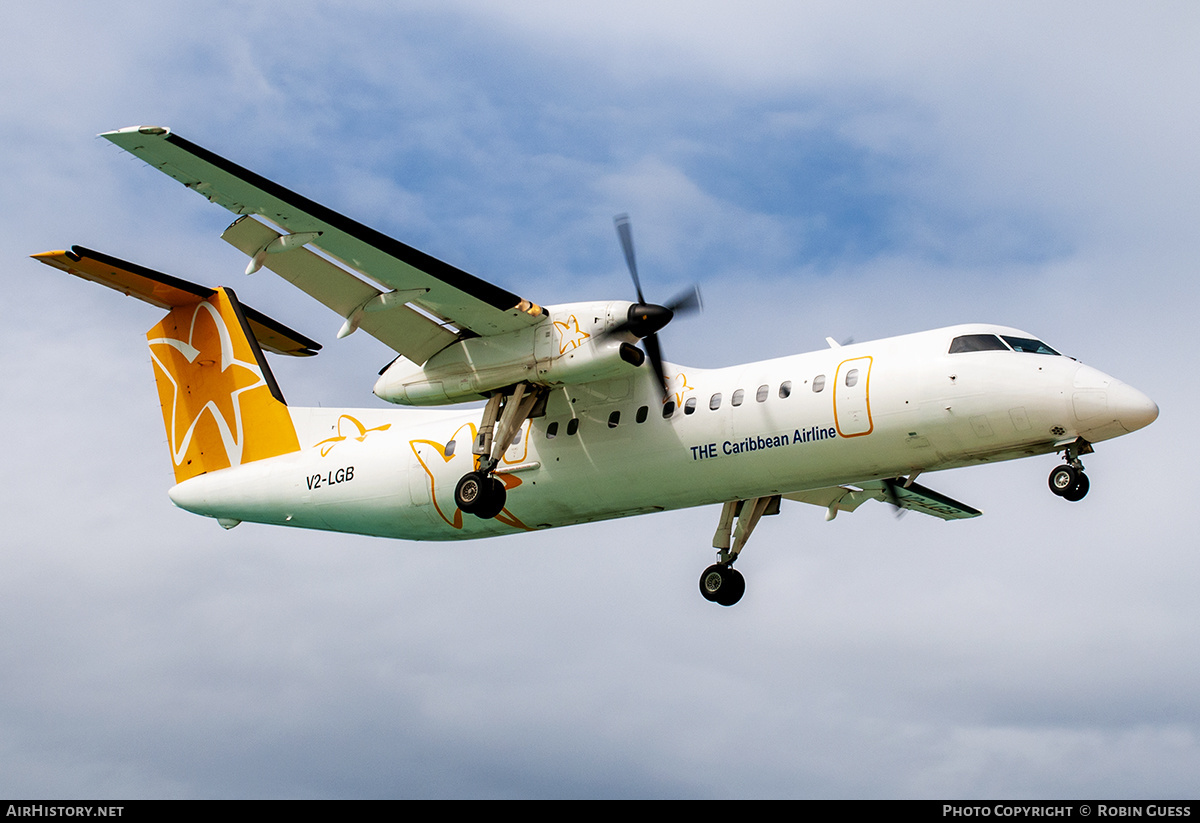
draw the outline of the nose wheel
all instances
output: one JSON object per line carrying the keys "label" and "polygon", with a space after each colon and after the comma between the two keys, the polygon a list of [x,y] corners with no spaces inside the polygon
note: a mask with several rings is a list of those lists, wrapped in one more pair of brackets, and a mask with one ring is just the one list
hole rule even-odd
{"label": "nose wheel", "polygon": [[1064,453],[1065,465],[1056,467],[1049,475],[1048,482],[1050,490],[1056,495],[1073,502],[1081,500],[1088,492],[1090,483],[1084,472],[1084,467],[1079,456],[1093,453],[1092,445],[1081,437],[1072,442],[1058,445]]}
{"label": "nose wheel", "polygon": [[1074,502],[1081,500],[1087,494],[1090,487],[1090,482],[1081,467],[1077,468],[1071,465],[1064,465],[1055,468],[1050,474],[1048,480],[1050,490],[1055,494],[1067,500]]}

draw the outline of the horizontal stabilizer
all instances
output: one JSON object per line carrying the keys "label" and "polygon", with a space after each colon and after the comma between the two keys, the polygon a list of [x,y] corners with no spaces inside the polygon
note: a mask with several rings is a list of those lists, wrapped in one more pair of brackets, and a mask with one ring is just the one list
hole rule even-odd
{"label": "horizontal stabilizer", "polygon": [[[197,304],[212,297],[217,292],[213,289],[205,287],[79,246],[73,246],[70,251],[51,251],[32,255],[39,261],[84,279],[98,283],[162,309],[168,310]],[[321,348],[320,344],[249,307],[241,306],[253,336],[264,350],[294,356],[313,356]]]}
{"label": "horizontal stabilizer", "polygon": [[981,511],[914,482],[905,487],[903,480],[875,480],[856,484],[857,488],[848,486],[836,486],[802,491],[781,495],[787,499],[817,505],[827,509],[827,519],[831,520],[840,511],[853,511],[865,501],[873,499],[891,503],[899,508],[918,512],[947,520],[972,518],[982,515]]}

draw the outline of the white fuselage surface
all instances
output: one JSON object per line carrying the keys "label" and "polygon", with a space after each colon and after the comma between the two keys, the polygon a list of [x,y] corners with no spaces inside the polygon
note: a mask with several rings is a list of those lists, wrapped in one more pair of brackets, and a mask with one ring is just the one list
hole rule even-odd
{"label": "white fuselage surface", "polygon": [[1141,428],[1157,416],[1157,406],[1137,389],[1063,355],[1013,349],[951,352],[952,341],[974,335],[1033,340],[1029,334],[1004,327],[969,324],[720,369],[667,368],[674,377],[665,403],[649,369],[629,366],[629,376],[552,389],[543,414],[528,421],[505,452],[496,473],[508,487],[505,509],[495,520],[464,516],[454,503],[455,482],[474,467],[471,445],[479,418],[479,409],[289,409],[303,448],[298,452],[200,475],[174,486],[169,495],[183,509],[231,523],[246,521],[419,540],[466,539],[856,483],[1053,452],[1080,438],[1092,444]]}

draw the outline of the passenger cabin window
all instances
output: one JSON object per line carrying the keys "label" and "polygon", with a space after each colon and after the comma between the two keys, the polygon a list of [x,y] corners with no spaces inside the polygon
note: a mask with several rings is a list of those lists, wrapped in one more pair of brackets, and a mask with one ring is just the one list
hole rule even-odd
{"label": "passenger cabin window", "polygon": [[547,427],[546,431],[546,435],[547,439],[553,439],[557,436],[559,424],[555,421],[550,423]]}
{"label": "passenger cabin window", "polygon": [[1060,356],[1059,353],[1040,341],[1035,339],[1015,337],[1005,335],[1003,338],[1016,352],[1044,354]]}
{"label": "passenger cabin window", "polygon": [[668,401],[663,404],[662,415],[664,419],[669,418],[672,416],[675,410],[675,405],[674,401]]}
{"label": "passenger cabin window", "polygon": [[696,408],[697,402],[695,397],[690,397],[686,402],[684,407],[684,411],[685,415],[689,415],[693,414]]}
{"label": "passenger cabin window", "polygon": [[613,411],[610,415],[608,420],[608,424],[609,428],[615,428],[618,426],[620,417],[620,411]]}
{"label": "passenger cabin window", "polygon": [[768,395],[769,391],[769,385],[763,385],[758,388],[756,395],[756,400],[761,403],[765,401]]}
{"label": "passenger cabin window", "polygon": [[812,390],[815,393],[820,393],[825,386],[826,378],[827,377],[823,374],[817,376],[813,379]]}
{"label": "passenger cabin window", "polygon": [[567,422],[566,432],[568,436],[575,435],[579,427],[579,418],[573,418]]}
{"label": "passenger cabin window", "polygon": [[792,386],[791,381],[786,381],[781,384],[777,395],[782,399],[786,398],[790,396]]}
{"label": "passenger cabin window", "polygon": [[644,405],[638,408],[635,418],[636,422],[640,424],[646,421],[648,414],[648,406]]}
{"label": "passenger cabin window", "polygon": [[1005,351],[1008,349],[995,334],[971,334],[956,337],[952,342],[948,353],[962,353],[995,350]]}
{"label": "passenger cabin window", "polygon": [[731,398],[731,405],[736,407],[741,405],[743,401],[744,395],[744,391],[741,389],[737,389],[733,394]]}
{"label": "passenger cabin window", "polygon": [[709,403],[710,410],[716,410],[720,407],[722,399],[722,395],[719,393],[714,393],[710,399],[710,405]]}
{"label": "passenger cabin window", "polygon": [[852,369],[847,372],[845,379],[845,383],[846,387],[853,387],[857,385],[859,374],[859,369]]}

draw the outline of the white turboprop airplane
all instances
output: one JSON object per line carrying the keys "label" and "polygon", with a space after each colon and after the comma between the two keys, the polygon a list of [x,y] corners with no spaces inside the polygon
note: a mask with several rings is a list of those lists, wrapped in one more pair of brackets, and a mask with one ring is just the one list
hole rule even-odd
{"label": "white turboprop airplane", "polygon": [[1158,407],[1137,389],[1059,353],[1024,331],[992,325],[964,325],[822,350],[713,371],[663,362],[656,334],[678,312],[699,306],[695,290],[665,306],[646,303],[639,285],[627,218],[616,223],[639,300],[588,302],[542,307],[342,216],[159,127],[131,127],[101,136],[239,216],[221,237],[250,257],[247,274],[266,266],[345,318],[339,338],[361,328],[399,353],[374,384],[377,397],[405,406],[438,406],[486,399],[484,410],[296,408],[286,405],[262,352],[312,356],[320,345],[241,304],[229,288],[208,289],[80,247],[35,255],[38,260],[170,311],[147,335],[177,482],[168,494],[176,505],[230,527],[244,521],[419,540],[470,539],[709,504],[723,504],[713,543],[718,559],[699,578],[702,596],[727,607],[742,598],[745,581],[733,565],[758,521],[788,499],[822,506],[828,520],[871,499],[949,520],[976,517],[981,512],[913,482],[921,473],[1058,452],[1065,460],[1049,474],[1050,491],[1068,500],[1081,500],[1090,486],[1080,459],[1094,444],[1142,428],[1157,418]]}

